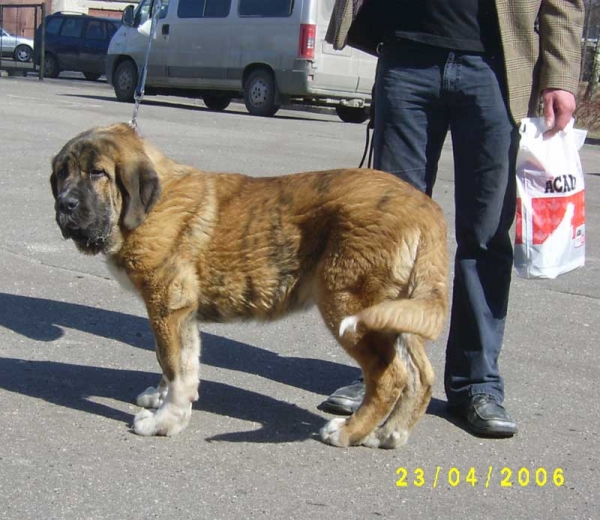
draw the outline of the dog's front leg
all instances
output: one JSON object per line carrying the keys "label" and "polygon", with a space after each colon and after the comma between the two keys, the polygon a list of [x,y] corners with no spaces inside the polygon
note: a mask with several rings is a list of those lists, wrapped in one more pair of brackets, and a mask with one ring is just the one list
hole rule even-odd
{"label": "dog's front leg", "polygon": [[163,371],[163,379],[157,389],[148,389],[138,396],[138,404],[160,404],[156,411],[146,409],[139,412],[134,419],[134,432],[145,436],[160,435],[175,435],[184,429],[190,421],[192,403],[198,399],[200,339],[196,324],[195,309],[180,309],[171,313],[155,313],[149,308],[150,319],[156,339],[157,357]]}
{"label": "dog's front leg", "polygon": [[159,385],[156,387],[149,387],[137,396],[136,401],[137,405],[144,408],[157,409],[165,400],[168,390],[168,382],[164,376],[162,376]]}

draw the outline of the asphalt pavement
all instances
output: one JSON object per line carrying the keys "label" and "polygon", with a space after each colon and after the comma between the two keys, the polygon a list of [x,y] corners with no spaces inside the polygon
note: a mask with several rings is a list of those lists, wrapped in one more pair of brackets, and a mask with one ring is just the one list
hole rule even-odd
{"label": "asphalt pavement", "polygon": [[[69,138],[90,127],[131,120],[133,105],[118,103],[108,84],[74,79],[43,80],[0,76],[0,519],[248,519],[421,519],[590,519],[599,517],[600,408],[598,327],[600,288],[600,147],[585,145],[581,152],[587,196],[587,266],[549,282],[514,279],[505,343],[500,361],[506,385],[506,407],[519,424],[519,434],[512,439],[492,440],[474,437],[446,414],[442,380],[446,332],[427,348],[437,376],[432,403],[405,447],[392,451],[357,448],[339,449],[321,443],[316,432],[331,417],[317,408],[327,395],[359,374],[357,368],[332,339],[314,310],[270,324],[252,323],[202,326],[201,391],[188,429],[174,438],[142,438],[131,432],[135,395],[158,382],[159,372],[143,304],[112,280],[102,258],[79,255],[72,243],[63,240],[54,220],[49,180],[51,159]],[[220,113],[207,111],[200,100],[147,96],[139,111],[140,132],[174,159],[207,170],[273,175],[357,165],[362,154],[366,125],[343,124],[336,116],[284,109],[273,118],[251,117],[239,103]],[[444,148],[435,194],[453,228],[452,155],[449,141]]]}

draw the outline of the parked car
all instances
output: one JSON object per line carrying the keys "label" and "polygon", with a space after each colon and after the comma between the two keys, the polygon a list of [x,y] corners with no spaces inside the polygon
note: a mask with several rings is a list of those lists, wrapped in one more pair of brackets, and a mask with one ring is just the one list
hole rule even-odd
{"label": "parked car", "polygon": [[29,62],[32,58],[34,45],[34,41],[30,39],[10,34],[2,28],[0,28],[0,39],[1,53],[3,57],[12,57],[15,61],[22,62]]}
{"label": "parked car", "polygon": [[[96,80],[105,73],[107,50],[111,39],[122,23],[119,19],[96,17],[83,14],[57,12],[46,17],[46,30],[44,68],[44,77],[57,78],[61,71],[69,71],[82,72],[87,80]],[[40,66],[41,42],[41,24],[37,29],[35,35],[34,59],[36,64]]]}

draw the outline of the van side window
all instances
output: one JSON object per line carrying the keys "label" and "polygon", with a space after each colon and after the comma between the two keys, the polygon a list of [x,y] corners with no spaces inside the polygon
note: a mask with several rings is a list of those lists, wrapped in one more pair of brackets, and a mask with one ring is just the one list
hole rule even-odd
{"label": "van side window", "polygon": [[220,17],[227,17],[230,11],[231,0],[180,0],[178,6],[177,14],[179,18],[197,18]]}
{"label": "van side window", "polygon": [[[137,26],[142,25],[150,19],[150,13],[153,8],[154,0],[141,0],[136,10],[135,18]],[[162,0],[159,14],[157,19],[164,19],[167,15],[169,4],[169,0]]]}
{"label": "van side window", "polygon": [[67,18],[64,22],[61,31],[61,36],[76,37],[80,37],[82,33],[84,19],[80,18]]}
{"label": "van side window", "polygon": [[242,16],[278,17],[286,17],[292,14],[294,4],[294,0],[240,0],[239,5],[239,15]]}

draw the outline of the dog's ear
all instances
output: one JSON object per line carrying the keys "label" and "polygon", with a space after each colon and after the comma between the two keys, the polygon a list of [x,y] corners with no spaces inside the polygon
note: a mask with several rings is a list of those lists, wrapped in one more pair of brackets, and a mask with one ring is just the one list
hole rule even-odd
{"label": "dog's ear", "polygon": [[50,181],[52,192],[52,193],[53,194],[55,201],[58,195],[57,178],[57,177],[54,171],[53,171],[50,177]]}
{"label": "dog's ear", "polygon": [[132,230],[138,227],[144,220],[150,210],[157,201],[161,193],[160,183],[156,172],[153,165],[148,157],[143,154],[141,154],[136,157],[128,158],[125,164],[122,164],[118,171],[118,179],[120,182],[123,199],[123,204],[122,221],[125,228]]}
{"label": "dog's ear", "polygon": [[50,181],[52,192],[53,195],[55,200],[57,199],[58,195],[58,178],[56,173],[57,157],[53,157],[51,162],[52,172],[50,177]]}

